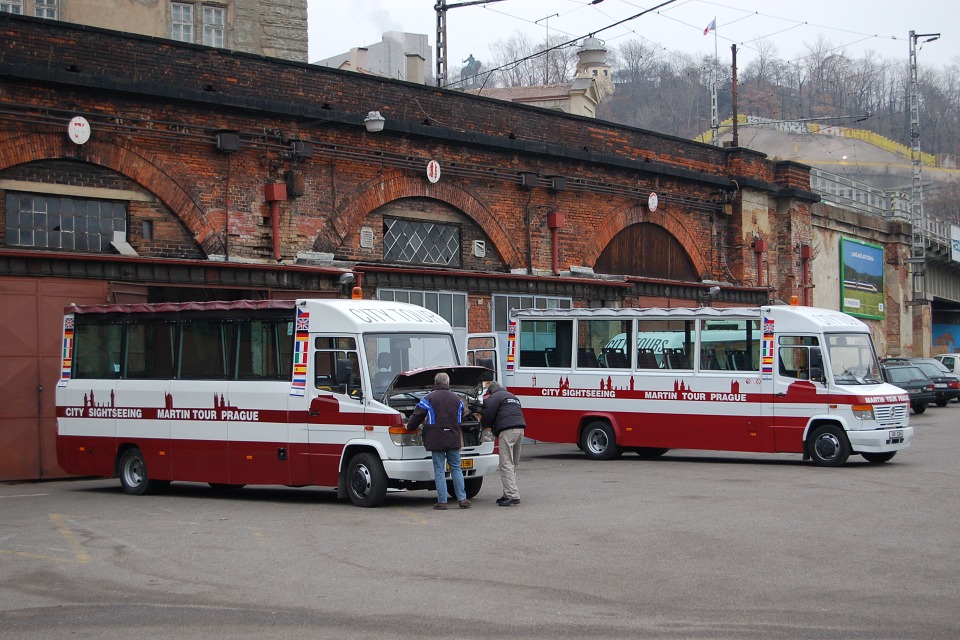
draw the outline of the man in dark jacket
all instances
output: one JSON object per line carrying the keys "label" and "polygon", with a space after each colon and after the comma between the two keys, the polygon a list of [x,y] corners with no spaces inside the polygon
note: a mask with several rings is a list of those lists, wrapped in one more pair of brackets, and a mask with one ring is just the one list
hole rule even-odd
{"label": "man in dark jacket", "polygon": [[431,451],[438,499],[433,509],[443,510],[447,508],[448,493],[445,478],[445,466],[449,464],[454,492],[461,508],[469,508],[472,504],[466,497],[464,481],[462,473],[460,450],[462,442],[461,420],[468,411],[460,397],[449,389],[450,382],[449,375],[441,371],[434,377],[434,390],[425,396],[418,402],[407,424],[407,430],[415,430],[423,423],[422,439],[424,448]]}
{"label": "man in dark jacket", "polygon": [[520,498],[516,480],[516,469],[519,464],[525,423],[520,402],[516,396],[506,390],[498,383],[494,381],[488,387],[483,403],[481,423],[483,427],[490,427],[499,441],[499,470],[503,487],[503,496],[496,501],[501,506],[514,506],[520,504]]}

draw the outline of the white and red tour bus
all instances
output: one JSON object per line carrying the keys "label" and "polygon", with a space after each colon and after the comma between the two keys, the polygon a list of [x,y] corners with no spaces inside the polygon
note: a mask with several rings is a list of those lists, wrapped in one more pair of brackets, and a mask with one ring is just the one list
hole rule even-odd
{"label": "white and red tour bus", "polygon": [[434,489],[432,459],[417,433],[408,433],[403,426],[419,399],[432,389],[434,375],[440,370],[450,373],[452,388],[472,411],[463,424],[462,468],[469,497],[479,492],[483,477],[498,469],[493,440],[476,420],[485,368],[461,365],[452,329],[443,318],[419,306],[374,300],[283,300],[68,306],[64,316],[62,372],[56,395],[58,463],[71,475],[118,477],[127,494],[143,494],[165,489],[171,481],[203,482],[217,488],[236,488],[250,484],[330,487],[360,507],[382,505],[388,489]]}
{"label": "white and red tour bus", "polygon": [[847,314],[819,308],[778,305],[755,308],[725,308],[525,309],[512,311],[504,384],[521,399],[527,423],[526,436],[539,441],[577,444],[591,459],[610,459],[629,449],[649,458],[674,449],[799,453],[819,466],[839,466],[853,453],[875,463],[885,462],[910,444],[913,430],[908,423],[908,393],[883,381],[868,326]]}

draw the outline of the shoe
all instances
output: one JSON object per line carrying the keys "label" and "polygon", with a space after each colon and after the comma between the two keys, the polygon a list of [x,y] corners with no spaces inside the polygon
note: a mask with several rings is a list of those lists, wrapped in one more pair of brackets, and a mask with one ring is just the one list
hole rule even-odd
{"label": "shoe", "polygon": [[459,501],[459,508],[463,509],[470,508],[472,503],[468,499],[464,499]]}
{"label": "shoe", "polygon": [[509,498],[504,501],[498,501],[499,506],[504,507],[508,507],[518,505],[521,503],[520,499],[515,499]]}
{"label": "shoe", "polygon": [[502,504],[502,503],[510,500],[509,496],[504,495],[499,498],[496,501],[497,504]]}
{"label": "shoe", "polygon": [[445,510],[448,508],[446,503],[437,502],[433,507],[433,509],[438,510]]}

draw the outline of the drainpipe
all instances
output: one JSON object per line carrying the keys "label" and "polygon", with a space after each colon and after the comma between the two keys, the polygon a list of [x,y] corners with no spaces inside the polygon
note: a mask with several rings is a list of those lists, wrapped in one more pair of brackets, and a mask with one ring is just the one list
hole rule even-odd
{"label": "drainpipe", "polygon": [[810,295],[810,289],[812,288],[809,282],[810,262],[813,256],[812,246],[804,244],[800,248],[800,253],[802,268],[802,290],[803,306],[811,306]]}
{"label": "drainpipe", "polygon": [[272,230],[274,259],[278,262],[281,262],[280,249],[279,208],[279,203],[286,199],[286,185],[283,183],[272,183],[265,185],[264,189],[265,199],[270,206],[268,216],[271,220]]}
{"label": "drainpipe", "polygon": [[763,287],[762,266],[762,256],[767,250],[767,241],[757,237],[753,241],[752,245],[756,258],[757,280],[757,287]]}
{"label": "drainpipe", "polygon": [[560,274],[559,263],[559,230],[564,226],[564,214],[559,212],[553,212],[548,214],[547,220],[551,233],[552,257],[552,271],[555,276]]}

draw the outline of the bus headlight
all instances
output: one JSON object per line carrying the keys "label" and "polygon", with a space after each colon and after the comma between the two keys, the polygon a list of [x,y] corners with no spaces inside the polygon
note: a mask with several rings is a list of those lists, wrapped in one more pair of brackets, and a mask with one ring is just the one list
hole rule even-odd
{"label": "bus headlight", "polygon": [[390,427],[389,432],[391,439],[396,446],[422,446],[422,439],[420,431],[409,431],[403,427]]}
{"label": "bus headlight", "polygon": [[872,421],[875,419],[872,405],[852,405],[852,412],[855,417],[860,420],[867,420]]}
{"label": "bus headlight", "polygon": [[496,440],[496,439],[491,428],[483,428],[481,435],[481,442],[492,442]]}

